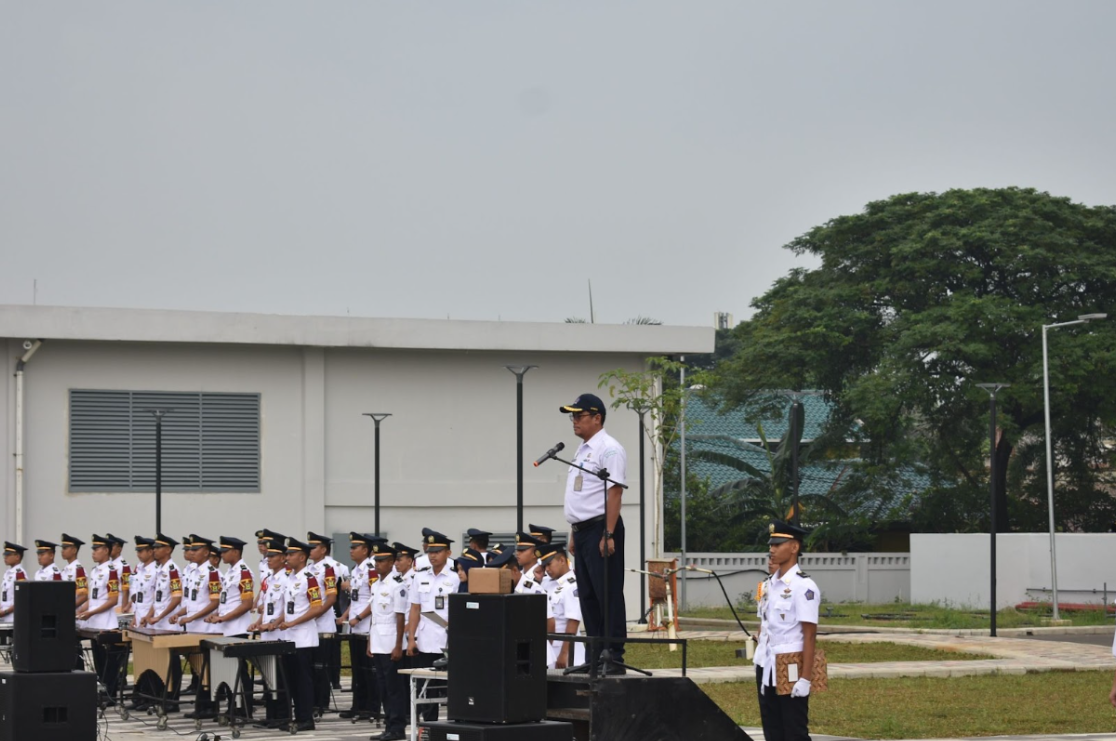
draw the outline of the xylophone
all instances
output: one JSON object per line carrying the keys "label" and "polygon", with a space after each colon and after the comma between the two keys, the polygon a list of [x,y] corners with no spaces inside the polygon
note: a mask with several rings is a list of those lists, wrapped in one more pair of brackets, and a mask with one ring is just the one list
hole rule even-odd
{"label": "xylophone", "polygon": [[238,720],[240,716],[233,712],[234,708],[245,708],[244,686],[240,679],[242,671],[252,671],[242,665],[250,661],[260,672],[266,691],[276,694],[280,686],[286,687],[286,679],[282,664],[281,656],[295,652],[295,645],[293,641],[273,640],[263,641],[232,637],[208,636],[201,644],[207,651],[210,686],[213,693],[224,683],[230,690],[228,711],[221,716],[232,728],[233,738],[239,737]]}

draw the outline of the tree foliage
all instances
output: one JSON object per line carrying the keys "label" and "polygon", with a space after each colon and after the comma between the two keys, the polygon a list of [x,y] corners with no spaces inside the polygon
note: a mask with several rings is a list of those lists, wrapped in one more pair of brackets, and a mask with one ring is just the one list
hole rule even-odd
{"label": "tree foliage", "polygon": [[[905,194],[868,204],[862,213],[835,218],[792,241],[786,248],[821,259],[819,268],[793,270],[753,303],[756,314],[733,330],[735,353],[717,365],[727,404],[741,404],[766,388],[820,389],[834,405],[827,434],[862,441],[859,485],[869,487],[900,465],[920,460],[929,467],[933,483],[914,515],[920,530],[975,531],[988,528],[988,394],[974,384],[1006,381],[1011,387],[1000,392],[997,499],[999,524],[1025,530],[1041,524],[1045,489],[1041,326],[1116,308],[1116,208],[1089,207],[1030,189],[1007,188]],[[1116,515],[1107,472],[1110,456],[1103,441],[1116,421],[1116,327],[1103,322],[1050,330],[1050,387],[1058,489],[1057,517],[1062,528],[1103,529]]]}

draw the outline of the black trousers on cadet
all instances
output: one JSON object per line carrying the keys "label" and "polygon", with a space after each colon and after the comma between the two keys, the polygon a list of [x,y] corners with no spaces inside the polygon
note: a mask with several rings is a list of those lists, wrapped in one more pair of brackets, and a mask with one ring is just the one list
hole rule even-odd
{"label": "black trousers on cadet", "polygon": [[[605,594],[604,559],[600,551],[600,542],[605,532],[606,523],[603,517],[600,521],[581,526],[573,533],[574,543],[574,568],[586,636],[605,636],[604,598]],[[625,530],[622,518],[618,518],[613,540],[615,547],[614,553],[608,557],[608,633],[613,660],[622,661],[626,634],[626,610],[624,598],[624,554]]]}
{"label": "black trousers on cadet", "polygon": [[810,741],[808,729],[808,715],[809,697],[795,698],[789,695],[777,695],[774,685],[763,687],[763,667],[756,666],[757,687],[761,720],[765,741]]}
{"label": "black trousers on cadet", "polygon": [[373,714],[378,712],[379,704],[372,657],[367,652],[369,639],[367,635],[353,633],[349,641],[352,678],[352,703],[351,708],[354,712]]}
{"label": "black trousers on cadet", "polygon": [[[441,653],[417,653],[409,659],[409,668],[432,668],[435,661],[443,657]],[[422,704],[418,714],[421,720],[433,722],[438,720],[440,706],[436,704]],[[447,697],[447,691],[445,687],[432,687],[427,693],[427,697]]]}
{"label": "black trousers on cadet", "polygon": [[313,720],[314,692],[312,673],[314,647],[297,648],[294,653],[283,655],[284,669],[288,685],[288,689],[294,705],[295,721],[301,723]]}
{"label": "black trousers on cadet", "polygon": [[313,683],[314,707],[324,713],[330,708],[331,692],[331,686],[330,673],[332,657],[332,646],[339,641],[334,637],[327,638],[319,635],[319,645],[313,651]]}
{"label": "black trousers on cadet", "polygon": [[409,720],[409,692],[406,675],[399,675],[400,662],[392,661],[390,654],[374,654],[371,659],[375,667],[377,683],[384,710],[385,724],[385,732],[403,733]]}

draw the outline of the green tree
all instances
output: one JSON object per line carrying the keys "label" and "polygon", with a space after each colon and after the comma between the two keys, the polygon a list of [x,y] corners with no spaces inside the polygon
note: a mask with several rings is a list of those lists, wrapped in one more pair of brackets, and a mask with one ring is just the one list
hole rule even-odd
{"label": "green tree", "polygon": [[[753,303],[755,315],[735,328],[736,353],[717,365],[727,404],[741,404],[766,388],[821,389],[834,405],[827,434],[861,441],[860,486],[871,486],[898,466],[918,459],[928,465],[933,484],[922,500],[916,523],[923,530],[979,530],[987,528],[987,394],[974,384],[995,380],[1013,384],[999,396],[996,499],[1000,526],[1032,527],[1040,521],[1045,489],[1041,325],[1116,308],[1116,207],[1089,207],[1031,189],[1006,188],[905,194],[868,204],[862,213],[835,218],[792,241],[786,248],[821,260],[818,268],[793,270]],[[1050,383],[1059,491],[1057,512],[1061,526],[1095,530],[1116,516],[1107,472],[1110,456],[1102,441],[1116,420],[1116,331],[1103,323],[1053,330],[1050,335]]]}

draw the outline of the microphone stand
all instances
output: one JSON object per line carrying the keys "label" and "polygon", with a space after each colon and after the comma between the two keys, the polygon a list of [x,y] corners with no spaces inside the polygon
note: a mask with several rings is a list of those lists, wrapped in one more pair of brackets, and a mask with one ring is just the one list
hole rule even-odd
{"label": "microphone stand", "polygon": [[[609,550],[606,536],[603,552],[603,568],[604,572],[602,601],[603,609],[603,647],[601,651],[599,664],[601,673],[607,677],[610,667],[618,667],[638,672],[647,676],[651,676],[650,672],[633,667],[613,659],[611,647],[609,584]],[[605,527],[606,533],[608,527],[607,518],[609,485],[618,486],[626,490],[628,486],[610,479],[608,470],[604,468],[594,471],[567,460],[561,459],[554,453],[550,458],[578,469],[600,479],[604,483]],[[590,659],[584,664],[566,668],[562,674],[567,675],[574,673],[588,673],[594,677],[597,664],[590,655]]]}

